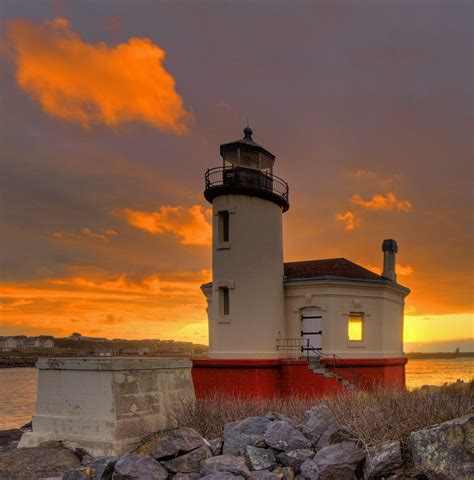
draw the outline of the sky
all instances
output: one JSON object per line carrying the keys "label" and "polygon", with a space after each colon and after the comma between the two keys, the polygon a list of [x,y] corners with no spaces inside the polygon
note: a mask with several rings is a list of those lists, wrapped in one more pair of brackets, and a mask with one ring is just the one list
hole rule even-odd
{"label": "sky", "polygon": [[219,144],[239,139],[248,117],[256,140],[276,155],[275,173],[290,184],[290,210],[284,214],[285,261],[345,257],[379,273],[382,265],[381,240],[394,237],[400,246],[397,261],[398,281],[411,289],[405,308],[405,351],[474,350],[473,283],[473,98],[472,21],[473,7],[470,1],[252,1],[89,1],[3,0],[0,4],[0,274],[0,335],[68,335],[76,330],[85,335],[127,338],[162,338],[207,343],[205,300],[198,286],[211,279],[210,206],[202,195],[205,169],[220,165]]}

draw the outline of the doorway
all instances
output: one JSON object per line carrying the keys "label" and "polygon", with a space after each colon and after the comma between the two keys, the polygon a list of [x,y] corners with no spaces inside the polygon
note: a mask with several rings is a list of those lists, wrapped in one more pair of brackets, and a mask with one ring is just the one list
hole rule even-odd
{"label": "doorway", "polygon": [[301,311],[301,335],[304,340],[308,340],[310,349],[307,352],[310,357],[318,357],[318,352],[322,350],[322,327],[323,323],[322,312],[318,307],[311,307],[310,308],[306,308]]}

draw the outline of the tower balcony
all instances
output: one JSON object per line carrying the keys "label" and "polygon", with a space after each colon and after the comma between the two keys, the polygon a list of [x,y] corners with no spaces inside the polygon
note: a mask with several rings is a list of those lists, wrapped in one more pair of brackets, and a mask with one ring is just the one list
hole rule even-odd
{"label": "tower balcony", "polygon": [[289,208],[289,188],[287,183],[279,177],[260,170],[238,166],[224,166],[212,168],[207,170],[205,176],[205,188],[204,195],[207,200],[212,203],[213,199],[218,196],[231,194],[240,195],[254,196],[271,201],[279,205],[285,213]]}

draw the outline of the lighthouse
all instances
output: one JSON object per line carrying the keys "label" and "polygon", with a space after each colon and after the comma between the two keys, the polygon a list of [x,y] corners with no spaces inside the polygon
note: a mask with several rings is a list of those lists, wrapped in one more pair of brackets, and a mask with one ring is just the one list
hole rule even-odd
{"label": "lighthouse", "polygon": [[274,174],[275,155],[254,141],[252,129],[247,125],[242,139],[219,146],[223,165],[207,170],[205,177],[205,197],[212,205],[212,287],[205,292],[208,299],[209,325],[209,358],[222,359],[277,359],[275,339],[285,335],[285,310],[284,306],[282,216],[289,208],[288,184]]}
{"label": "lighthouse", "polygon": [[283,256],[282,216],[289,208],[289,185],[274,173],[275,155],[254,140],[252,129],[247,125],[242,139],[220,145],[221,165],[208,169],[205,174],[204,198],[212,204],[212,282],[200,286],[206,298],[209,327],[209,351],[206,357],[193,359],[192,375],[197,398],[205,398],[216,394],[250,397],[320,396],[353,388],[371,389],[375,385],[403,388],[405,384],[405,365],[407,361],[403,348],[404,303],[410,290],[397,282],[395,269],[398,244],[394,239],[382,240],[383,270],[381,275],[343,257],[285,262]]}

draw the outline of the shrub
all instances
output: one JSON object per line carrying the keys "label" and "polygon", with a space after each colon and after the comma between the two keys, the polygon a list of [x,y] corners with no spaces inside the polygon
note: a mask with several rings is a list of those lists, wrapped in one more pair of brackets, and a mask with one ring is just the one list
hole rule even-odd
{"label": "shrub", "polygon": [[354,390],[320,399],[308,398],[272,399],[266,400],[230,397],[217,394],[207,399],[179,402],[169,414],[171,422],[177,426],[186,426],[194,428],[206,438],[210,439],[222,436],[225,424],[252,416],[260,416],[272,411],[290,416],[294,415],[303,420],[305,411],[322,401],[327,414],[333,417],[341,427],[345,429],[349,438],[355,440],[368,449],[391,440],[399,440],[405,445],[409,433],[431,425],[439,423],[473,412],[474,398],[474,381],[462,386],[453,385],[412,391],[382,388],[376,388],[370,393]]}
{"label": "shrub", "polygon": [[212,439],[223,435],[224,424],[253,416],[260,416],[270,412],[276,412],[290,416],[296,416],[302,420],[305,411],[319,402],[313,398],[270,399],[266,400],[259,399],[239,398],[215,394],[209,398],[190,401],[179,401],[169,413],[169,417],[172,423],[180,427],[185,426],[194,428],[206,438]]}
{"label": "shrub", "polygon": [[404,446],[410,432],[465,415],[473,412],[473,401],[474,381],[462,388],[458,388],[451,386],[428,389],[424,388],[412,391],[381,388],[375,388],[370,394],[360,391],[349,391],[343,394],[326,398],[324,404],[324,409],[346,430],[349,437],[359,442],[367,449],[381,444],[391,440],[400,440]]}

